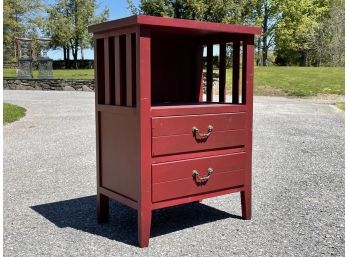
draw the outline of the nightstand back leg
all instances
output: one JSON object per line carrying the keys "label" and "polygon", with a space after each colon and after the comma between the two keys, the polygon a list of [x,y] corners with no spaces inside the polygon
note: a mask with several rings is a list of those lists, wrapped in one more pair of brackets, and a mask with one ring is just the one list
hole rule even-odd
{"label": "nightstand back leg", "polygon": [[106,196],[102,194],[98,193],[97,196],[97,219],[98,223],[104,223],[108,222],[109,218],[109,197]]}

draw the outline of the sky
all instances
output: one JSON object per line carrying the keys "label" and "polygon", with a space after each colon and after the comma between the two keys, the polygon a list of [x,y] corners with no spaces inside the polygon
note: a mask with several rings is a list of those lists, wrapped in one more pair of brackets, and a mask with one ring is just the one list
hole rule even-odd
{"label": "sky", "polygon": [[[97,0],[98,5],[99,3],[99,8],[97,9],[96,14],[99,14],[106,7],[108,7],[110,11],[109,14],[109,20],[112,20],[121,18],[126,17],[132,15],[128,8],[127,0]],[[59,50],[52,50],[48,51],[48,56],[54,60],[63,59],[63,52],[60,48]],[[93,50],[91,49],[85,49],[84,52],[84,58],[87,59],[93,59]],[[138,5],[140,0],[133,0],[133,2],[137,5]],[[55,1],[52,0],[48,2],[54,3]],[[77,57],[80,58],[80,56]]]}

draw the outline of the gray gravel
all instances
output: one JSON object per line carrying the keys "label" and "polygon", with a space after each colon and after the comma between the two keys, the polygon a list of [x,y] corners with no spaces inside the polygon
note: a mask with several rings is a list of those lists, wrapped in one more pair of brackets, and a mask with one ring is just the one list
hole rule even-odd
{"label": "gray gravel", "polygon": [[94,94],[86,92],[4,91],[4,100],[27,108],[27,115],[20,121],[4,126],[4,256],[203,256],[344,256],[344,114],[328,104],[316,101],[269,97],[255,97],[254,116],[253,187],[253,217],[251,221],[241,221],[239,195],[235,194],[206,200],[201,204],[191,204],[164,209],[154,212],[150,247],[145,249],[136,248],[136,211],[112,201],[110,224],[98,225],[95,218],[95,149]]}

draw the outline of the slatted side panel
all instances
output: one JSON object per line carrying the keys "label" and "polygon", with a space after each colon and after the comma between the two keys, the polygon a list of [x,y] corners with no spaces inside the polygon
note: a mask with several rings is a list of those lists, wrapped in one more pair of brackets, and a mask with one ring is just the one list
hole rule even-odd
{"label": "slatted side panel", "polygon": [[98,104],[105,105],[132,107],[136,107],[136,33],[128,33],[127,34],[115,35],[103,38],[97,39],[96,43],[97,59],[98,70],[97,68]]}
{"label": "slatted side panel", "polygon": [[[205,45],[206,49],[204,54],[206,62],[205,63],[205,90],[206,98],[196,95],[199,102],[213,102],[237,104],[246,104],[246,93],[247,95],[246,81],[247,75],[245,66],[246,62],[247,48],[246,39],[238,39],[217,44],[210,43]],[[229,85],[228,84],[226,71],[230,71],[232,79]],[[214,84],[214,79],[218,77],[218,86]],[[214,92],[219,95],[214,97],[214,96]],[[201,52],[199,56],[203,56]],[[217,49],[218,45],[220,49]]]}

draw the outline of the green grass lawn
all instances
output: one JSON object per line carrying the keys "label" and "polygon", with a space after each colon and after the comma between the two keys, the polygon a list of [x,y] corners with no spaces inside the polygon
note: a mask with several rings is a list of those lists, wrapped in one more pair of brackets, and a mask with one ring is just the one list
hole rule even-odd
{"label": "green grass lawn", "polygon": [[[307,96],[315,96],[319,94],[331,94],[344,95],[344,68],[320,67],[321,68],[311,67],[281,67],[274,66],[270,67],[255,67],[255,74],[254,89],[255,95],[273,95],[296,96],[304,97]],[[53,74],[55,78],[86,79],[94,78],[94,69],[82,69],[80,70],[54,70]],[[226,73],[227,75],[227,91],[231,91],[232,72],[229,68]],[[16,73],[15,69],[4,69],[4,77],[15,77]],[[34,77],[38,77],[38,72],[34,70]]]}
{"label": "green grass lawn", "polygon": [[18,120],[24,116],[25,116],[26,110],[25,108],[15,105],[7,103],[3,103],[3,124],[10,123]]}
{"label": "green grass lawn", "polygon": [[[322,67],[318,68],[312,67],[255,67],[254,76],[254,91],[255,95],[274,95],[297,96],[303,97],[306,96],[315,96],[319,94],[331,94],[344,95],[344,68],[340,68]],[[231,90],[232,72],[230,68],[226,71],[227,79],[227,90]]]}
{"label": "green grass lawn", "polygon": [[[62,69],[58,70],[53,70],[53,74],[54,78],[65,79],[93,79],[94,77],[94,70],[92,69],[80,69],[76,70],[70,69]],[[4,73],[3,74],[4,78],[15,78],[16,76],[16,69],[4,69]],[[38,74],[39,75],[37,70],[33,70],[33,76],[34,78],[38,78]]]}
{"label": "green grass lawn", "polygon": [[262,90],[270,87],[274,89],[279,90],[290,96],[315,96],[319,94],[331,94],[344,95],[344,68],[320,67],[321,68],[311,67],[255,67],[255,93],[257,94],[262,92]]}
{"label": "green grass lawn", "polygon": [[343,111],[345,111],[345,102],[339,102],[335,104],[337,108]]}

